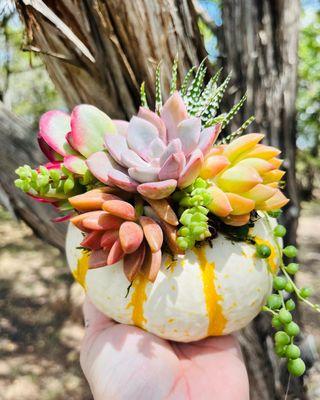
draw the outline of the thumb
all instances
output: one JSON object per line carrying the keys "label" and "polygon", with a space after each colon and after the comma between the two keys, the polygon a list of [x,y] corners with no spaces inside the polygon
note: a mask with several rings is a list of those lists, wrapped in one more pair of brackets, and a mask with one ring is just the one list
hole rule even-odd
{"label": "thumb", "polygon": [[100,330],[105,329],[115,324],[115,322],[105,315],[95,307],[88,297],[86,296],[83,307],[84,323],[87,335]]}

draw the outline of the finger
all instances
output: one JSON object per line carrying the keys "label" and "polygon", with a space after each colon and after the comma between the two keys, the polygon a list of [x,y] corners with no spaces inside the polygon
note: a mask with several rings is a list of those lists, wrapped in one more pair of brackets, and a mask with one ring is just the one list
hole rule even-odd
{"label": "finger", "polygon": [[86,333],[91,333],[91,332],[100,330],[105,329],[115,324],[116,323],[96,308],[87,296],[86,296],[83,307],[84,321],[85,326],[86,330]]}

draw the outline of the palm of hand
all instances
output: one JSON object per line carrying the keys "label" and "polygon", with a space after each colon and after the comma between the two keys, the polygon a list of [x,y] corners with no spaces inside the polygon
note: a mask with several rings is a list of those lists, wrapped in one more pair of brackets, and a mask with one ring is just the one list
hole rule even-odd
{"label": "palm of hand", "polygon": [[189,399],[202,400],[249,400],[248,380],[245,367],[236,340],[230,336],[215,338],[210,338],[196,342],[186,344],[167,341],[159,338],[136,327],[118,324],[101,314],[92,304],[87,301],[84,308],[85,317],[87,328],[81,351],[81,366],[89,383],[95,400],[109,400],[114,399],[129,400],[184,400]]}

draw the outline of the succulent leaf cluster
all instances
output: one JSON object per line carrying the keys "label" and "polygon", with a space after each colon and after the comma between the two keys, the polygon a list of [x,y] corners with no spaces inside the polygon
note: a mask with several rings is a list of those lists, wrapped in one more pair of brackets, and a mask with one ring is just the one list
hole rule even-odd
{"label": "succulent leaf cluster", "polygon": [[[192,68],[186,75],[179,90],[177,82],[178,61],[174,60],[169,98],[163,102],[160,64],[156,71],[155,96],[155,112],[149,108],[144,84],[141,85],[141,106],[137,114],[128,121],[110,119],[105,113],[93,106],[83,104],[74,108],[70,114],[57,110],[49,111],[40,118],[38,138],[40,147],[50,162],[34,170],[27,166],[17,169],[19,177],[15,185],[40,201],[50,202],[67,211],[66,201],[74,212],[84,213],[75,206],[74,197],[86,192],[92,197],[90,190],[99,187],[108,188],[108,195],[115,195],[133,207],[138,198],[141,210],[140,216],[152,218],[159,224],[167,241],[167,246],[173,254],[192,248],[195,244],[211,237],[208,220],[210,212],[223,223],[236,227],[248,224],[251,213],[255,210],[271,211],[282,207],[288,201],[279,189],[279,182],[285,172],[279,170],[282,161],[277,158],[279,153],[277,149],[259,143],[264,136],[256,133],[238,137],[253,119],[248,120],[235,132],[219,144],[215,144],[222,128],[226,126],[244,103],[246,95],[228,112],[219,114],[220,103],[230,80],[230,75],[220,84],[221,69],[206,83],[206,71],[205,60],[196,68]],[[109,213],[102,209],[87,210]]]}
{"label": "succulent leaf cluster", "polygon": [[[144,212],[144,205],[142,199],[136,197],[133,202],[126,201],[107,188],[98,188],[70,198],[69,202],[80,213],[69,220],[85,234],[80,246],[90,251],[89,268],[97,268],[114,264],[123,259],[123,270],[128,280],[132,282],[139,272],[143,272],[151,282],[155,280],[161,265],[163,237],[164,237],[162,226],[167,233],[170,228],[173,233],[178,222],[174,212],[166,201],[150,201],[151,210]],[[167,234],[168,245],[170,246],[170,238]]]}

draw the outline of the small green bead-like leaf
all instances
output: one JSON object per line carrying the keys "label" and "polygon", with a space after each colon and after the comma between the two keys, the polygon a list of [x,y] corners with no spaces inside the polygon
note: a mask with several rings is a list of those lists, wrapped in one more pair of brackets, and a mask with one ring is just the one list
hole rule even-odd
{"label": "small green bead-like leaf", "polygon": [[63,186],[63,190],[65,194],[66,194],[71,191],[74,187],[74,180],[70,177],[68,177],[65,181]]}
{"label": "small green bead-like leaf", "polygon": [[20,189],[22,189],[23,181],[22,179],[16,179],[14,182],[15,186]]}

